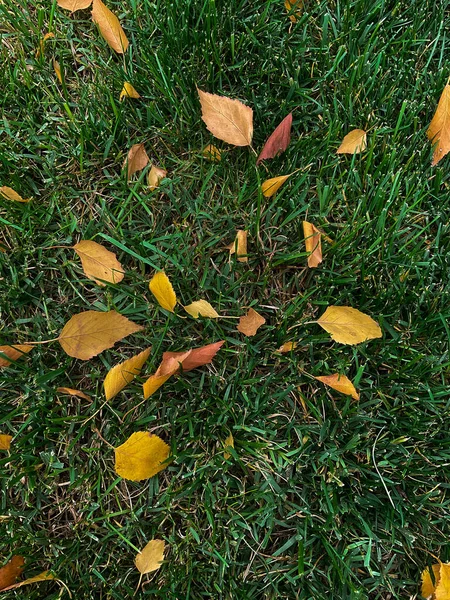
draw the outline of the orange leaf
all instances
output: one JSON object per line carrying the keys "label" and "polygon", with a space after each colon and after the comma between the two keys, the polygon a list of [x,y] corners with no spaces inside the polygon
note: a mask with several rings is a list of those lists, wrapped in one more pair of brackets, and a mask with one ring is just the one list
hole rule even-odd
{"label": "orange leaf", "polygon": [[434,147],[434,151],[432,161],[433,166],[437,164],[450,150],[450,85],[446,85],[442,93],[435,113],[427,131],[427,135]]}
{"label": "orange leaf", "polygon": [[161,182],[167,175],[167,171],[153,165],[152,166],[148,174],[147,180],[149,187],[150,191],[153,191],[159,187]]}
{"label": "orange leaf", "polygon": [[165,542],[162,540],[153,539],[147,543],[141,552],[139,552],[135,558],[135,565],[141,574],[146,574],[159,569],[164,558],[164,554]]}
{"label": "orange leaf", "polygon": [[23,198],[16,192],[11,188],[7,186],[1,186],[0,189],[0,195],[9,200],[18,202],[22,203],[26,203],[30,202],[31,198],[25,199]]}
{"label": "orange leaf", "polygon": [[290,143],[292,120],[292,112],[287,116],[282,121],[276,128],[267,140],[256,162],[257,165],[263,160],[275,157],[285,151]]}
{"label": "orange leaf", "polygon": [[21,575],[23,569],[24,563],[24,558],[18,555],[14,555],[7,564],[0,569],[0,590],[6,589],[10,586],[15,583],[16,579]]}
{"label": "orange leaf", "polygon": [[[225,342],[225,340],[214,343],[193,349],[187,353],[183,352],[163,352],[163,361],[171,359],[177,359],[182,364],[183,372],[186,372],[211,363],[214,357]],[[181,358],[186,354],[185,358]]]}
{"label": "orange leaf", "polygon": [[10,448],[11,443],[12,439],[12,436],[7,434],[0,434],[0,450],[9,450]]}
{"label": "orange leaf", "polygon": [[211,144],[209,144],[204,148],[202,153],[204,158],[205,158],[211,162],[220,162],[221,160],[221,151],[215,146]]}
{"label": "orange leaf", "polygon": [[421,594],[424,598],[428,598],[434,595],[436,587],[439,582],[440,578],[440,563],[432,565],[432,570],[434,577],[434,583],[433,583],[430,572],[429,568],[425,569],[422,573],[422,581]]}
{"label": "orange leaf", "polygon": [[59,62],[54,59],[53,61],[53,65],[55,73],[57,77],[57,78],[61,84],[63,83],[62,79],[61,68]]}
{"label": "orange leaf", "polygon": [[239,323],[237,326],[238,331],[249,337],[254,336],[259,328],[266,322],[265,318],[263,317],[252,308],[250,308],[246,316],[241,316]]}
{"label": "orange leaf", "polygon": [[298,18],[301,16],[301,11],[303,7],[303,0],[285,0],[284,5],[289,14],[289,18],[291,22],[296,23]]}
{"label": "orange leaf", "polygon": [[173,375],[179,371],[181,362],[189,355],[191,351],[186,351],[188,352],[176,353],[178,355],[166,357],[163,355],[162,361],[156,372],[145,381],[143,385],[144,398],[147,399],[154,393]]}
{"label": "orange leaf", "polygon": [[67,387],[58,387],[56,390],[58,393],[75,396],[89,401],[91,400],[90,396],[89,396],[83,392],[82,391]]}
{"label": "orange leaf", "polygon": [[104,387],[106,399],[109,400],[115,396],[131,382],[136,376],[140,374],[142,368],[150,353],[151,348],[147,348],[147,349],[129,359],[122,362],[110,369],[104,381]]}
{"label": "orange leaf", "polygon": [[305,240],[306,250],[309,254],[308,259],[308,265],[310,268],[314,268],[318,266],[322,261],[321,236],[320,232],[313,224],[303,220],[303,228]]}
{"label": "orange leaf", "polygon": [[354,400],[359,400],[359,395],[352,382],[344,375],[338,374],[337,373],[332,375],[326,376],[321,376],[315,377],[315,379],[346,395],[350,395]]}
{"label": "orange leaf", "polygon": [[93,0],[57,0],[57,4],[62,8],[69,10],[72,12],[83,9],[88,8],[91,4]]}
{"label": "orange leaf", "polygon": [[356,154],[360,153],[366,149],[367,145],[367,136],[365,131],[360,129],[356,129],[349,132],[344,138],[341,144],[336,153],[341,154],[347,153],[348,154]]}
{"label": "orange leaf", "polygon": [[238,230],[234,242],[227,247],[230,252],[230,256],[236,253],[238,261],[248,263],[247,248],[247,242],[248,232],[243,230]]}
{"label": "orange leaf", "polygon": [[197,88],[200,100],[202,111],[202,119],[205,123],[208,129],[215,137],[235,146],[246,146],[251,144],[253,133],[253,112],[251,108],[237,100],[204,92]]}
{"label": "orange leaf", "polygon": [[93,0],[92,19],[98,25],[101,34],[110,47],[118,53],[122,54],[127,50],[129,43],[125,34],[116,15],[109,10],[101,0]]}
{"label": "orange leaf", "polygon": [[[15,345],[7,346],[9,345],[0,346],[0,367],[4,367],[9,366],[12,362],[17,360],[25,354],[29,353],[33,349],[33,345],[22,344],[24,345]],[[2,356],[4,354],[6,358]]]}
{"label": "orange leaf", "polygon": [[137,172],[145,168],[149,162],[149,158],[147,154],[143,143],[132,145],[129,151],[126,161],[124,163],[124,167],[127,162],[127,176],[128,182],[132,175]]}

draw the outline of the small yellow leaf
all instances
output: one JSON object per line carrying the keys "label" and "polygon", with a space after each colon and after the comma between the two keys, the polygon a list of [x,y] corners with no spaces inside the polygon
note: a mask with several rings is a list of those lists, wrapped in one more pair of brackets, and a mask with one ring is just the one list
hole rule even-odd
{"label": "small yellow leaf", "polygon": [[246,315],[241,317],[238,325],[237,326],[238,331],[249,337],[255,335],[257,331],[266,321],[264,317],[263,317],[252,308],[251,307]]}
{"label": "small yellow leaf", "polygon": [[213,318],[218,318],[220,315],[216,311],[211,305],[210,303],[204,300],[200,300],[194,302],[189,305],[184,307],[185,311],[193,317],[198,318],[199,316]]}
{"label": "small yellow leaf", "polygon": [[433,583],[430,572],[429,568],[425,569],[422,573],[422,582],[421,595],[425,598],[429,598],[435,594],[436,587],[439,582],[440,578],[440,563],[431,566],[434,576],[434,583]]}
{"label": "small yellow leaf", "polygon": [[127,176],[128,182],[132,175],[137,172],[145,168],[150,160],[147,154],[143,143],[139,143],[141,144],[136,144],[131,147],[128,153],[127,158],[124,163],[124,167],[127,163]]}
{"label": "small yellow leaf", "polygon": [[93,0],[92,19],[98,26],[101,34],[110,47],[118,53],[122,54],[127,50],[129,43],[124,31],[123,30],[118,19],[115,14],[111,12],[101,0]]}
{"label": "small yellow leaf", "polygon": [[202,150],[203,157],[211,162],[220,162],[221,160],[221,151],[215,146],[211,144],[209,144]]}
{"label": "small yellow leaf", "polygon": [[155,374],[152,375],[144,382],[143,387],[144,399],[147,399],[161,387],[169,378],[180,370],[180,365],[191,353],[190,349],[189,351],[182,353],[178,353],[174,356],[167,355],[162,357],[163,359]]}
{"label": "small yellow leaf", "polygon": [[45,571],[33,577],[27,579],[23,581],[13,584],[3,588],[2,591],[5,591],[15,589],[34,583],[38,583],[42,581],[57,580],[57,578],[49,571]]}
{"label": "small yellow leaf", "polygon": [[132,85],[132,84],[128,82],[124,82],[122,90],[121,89],[119,100],[121,101],[125,98],[130,98],[137,99],[141,97],[140,95]]}
{"label": "small yellow leaf", "polygon": [[115,449],[115,470],[118,475],[125,479],[133,481],[139,481],[153,477],[153,476],[167,467],[166,461],[170,453],[170,447],[159,437],[148,432],[134,432],[125,443]]}
{"label": "small yellow leaf", "polygon": [[303,0],[285,0],[284,5],[289,14],[289,18],[291,22],[296,23],[298,18],[301,16],[301,11],[303,7]]}
{"label": "small yellow leaf", "polygon": [[321,234],[320,232],[313,224],[303,220],[303,228],[304,236],[305,240],[306,250],[309,254],[308,259],[308,267],[313,268],[317,267],[322,261]]}
{"label": "small yellow leaf", "polygon": [[261,188],[264,197],[272,197],[284,183],[292,174],[290,174],[269,179],[263,182]]}
{"label": "small yellow leaf", "polygon": [[0,346],[0,367],[6,367],[10,365],[10,364],[29,352],[33,349],[32,345],[23,344],[21,345],[15,345],[7,346],[9,345]]}
{"label": "small yellow leaf", "polygon": [[9,450],[10,448],[11,443],[12,439],[12,436],[7,434],[0,434],[0,450]]}
{"label": "small yellow leaf", "polygon": [[232,434],[230,433],[228,437],[225,439],[224,444],[224,459],[227,460],[231,457],[231,454],[226,449],[230,447],[234,449],[234,439]]}
{"label": "small yellow leaf", "polygon": [[173,313],[177,302],[176,295],[168,277],[163,271],[155,273],[149,284],[149,288],[153,295],[154,295],[161,307]]}
{"label": "small yellow leaf", "polygon": [[238,261],[248,263],[247,248],[247,242],[248,232],[244,230],[238,230],[234,241],[228,248],[230,252],[230,256],[236,253]]}
{"label": "small yellow leaf", "polygon": [[62,80],[61,70],[59,62],[55,60],[53,60],[53,65],[55,73],[57,77],[57,78],[61,84],[63,83]]}
{"label": "small yellow leaf", "polygon": [[134,356],[116,365],[109,371],[104,381],[104,387],[106,399],[109,400],[115,396],[131,382],[140,372],[150,353],[151,347]]}
{"label": "small yellow leaf", "polygon": [[87,8],[92,4],[92,0],[57,0],[57,4],[62,8],[69,10],[73,12]]}
{"label": "small yellow leaf", "polygon": [[435,600],[450,600],[450,563],[440,563],[439,580],[437,583],[435,591]]}
{"label": "small yellow leaf", "polygon": [[359,395],[353,384],[345,375],[336,374],[331,375],[327,376],[319,376],[315,377],[315,379],[346,395],[350,395],[354,400],[359,400]]}
{"label": "small yellow leaf", "polygon": [[251,108],[237,100],[204,92],[197,88],[202,110],[202,119],[205,123],[208,129],[215,137],[235,146],[246,146],[251,144],[253,133],[253,112]]}
{"label": "small yellow leaf", "polygon": [[352,345],[361,343],[368,340],[382,337],[382,333],[380,327],[370,316],[366,315],[358,310],[347,306],[329,306],[317,322],[321,327],[331,334],[332,339],[340,343]]}
{"label": "small yellow leaf", "polygon": [[430,124],[427,133],[428,138],[433,143],[434,151],[432,161],[433,166],[437,164],[450,150],[450,85],[446,85],[441,95],[436,111]]}
{"label": "small yellow leaf", "polygon": [[91,401],[91,400],[90,396],[89,396],[83,392],[82,391],[67,387],[58,387],[56,390],[58,393],[75,396],[86,400]]}
{"label": "small yellow leaf", "polygon": [[365,131],[360,129],[356,129],[349,132],[344,138],[341,144],[336,153],[341,154],[347,153],[348,154],[356,154],[360,153],[366,149],[367,145],[367,135]]}
{"label": "small yellow leaf", "polygon": [[286,342],[276,351],[283,354],[285,353],[288,353],[293,350],[298,346],[297,342],[291,342],[293,341],[289,342]]}
{"label": "small yellow leaf", "polygon": [[98,243],[87,240],[82,240],[77,244],[73,248],[79,256],[81,260],[84,272],[89,279],[94,280],[99,286],[104,286],[105,282],[112,283],[118,283],[123,280],[124,276],[123,269],[115,254],[111,252]]}
{"label": "small yellow leaf", "polygon": [[153,191],[159,187],[161,182],[167,175],[167,171],[153,165],[152,166],[148,174],[148,178],[147,179],[150,191]]}
{"label": "small yellow leaf", "polygon": [[164,558],[165,541],[154,539],[147,543],[147,544],[140,553],[138,553],[135,559],[135,565],[141,574],[146,574],[155,571],[159,569]]}
{"label": "small yellow leaf", "polygon": [[23,198],[11,188],[6,186],[1,186],[0,189],[0,195],[9,200],[23,203],[27,203],[30,202],[31,198],[25,199]]}

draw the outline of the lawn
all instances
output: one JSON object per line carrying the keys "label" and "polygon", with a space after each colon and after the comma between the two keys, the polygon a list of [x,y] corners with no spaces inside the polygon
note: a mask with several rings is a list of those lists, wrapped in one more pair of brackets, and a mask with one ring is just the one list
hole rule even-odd
{"label": "lawn", "polygon": [[[165,563],[144,579],[135,597],[182,599],[420,599],[420,573],[428,564],[450,560],[450,435],[449,431],[450,205],[449,155],[433,168],[426,132],[450,73],[448,55],[449,14],[444,2],[368,0],[306,0],[303,15],[292,24],[281,0],[235,0],[107,1],[123,25],[131,45],[123,58],[108,47],[90,18],[90,9],[71,14],[49,1],[2,0],[0,7],[1,63],[0,185],[10,186],[32,202],[22,204],[0,199],[1,344],[54,339],[72,315],[87,310],[116,310],[145,328],[87,362],[68,357],[57,343],[41,346],[0,373],[0,432],[14,435],[10,452],[0,452],[2,565],[15,553],[25,556],[27,577],[51,568],[66,587],[50,581],[3,594],[2,598],[59,599],[131,599],[139,583],[134,556],[152,538],[166,540]],[[216,141],[203,124],[196,88],[240,100],[253,108],[256,152],[288,112],[293,112],[292,142],[284,154],[257,167],[255,153]],[[115,474],[113,449],[137,431],[151,431],[170,443],[175,459],[160,475],[136,484]],[[226,339],[213,364],[174,378],[144,403],[141,382],[158,367],[163,351],[189,348]],[[315,322],[329,305],[351,305],[380,323],[384,337],[356,346],[337,344]],[[82,239],[93,240],[114,251],[127,273],[121,284],[100,287],[88,279],[72,246]],[[228,318],[193,320],[179,306],[173,315],[161,309],[147,287],[152,275],[164,268],[183,306],[202,297]],[[108,403],[101,388],[109,368],[149,346],[153,348],[143,375]],[[128,184],[123,163],[132,144],[143,142],[152,161],[169,172],[158,191],[148,190],[145,170]],[[325,233],[323,264],[308,270],[302,225],[308,219]],[[360,391],[359,402],[323,386],[314,376],[345,372]],[[368,150],[358,155],[335,155],[343,136],[355,127],[368,130]],[[237,318],[251,305],[267,319],[253,338],[236,331]],[[248,231],[248,264],[236,261],[226,249],[240,228]],[[271,199],[261,196],[261,181],[299,169]],[[224,152],[220,163],[206,161],[201,150],[212,142]],[[118,101],[124,80],[130,80],[142,98]],[[90,401],[55,392],[62,385],[89,393]],[[236,444],[231,457],[225,461],[223,442],[231,432]],[[285,341],[297,341],[297,349],[283,356],[275,352]],[[46,32],[55,33],[38,56],[35,52]],[[60,84],[52,68],[56,58],[65,76]]]}

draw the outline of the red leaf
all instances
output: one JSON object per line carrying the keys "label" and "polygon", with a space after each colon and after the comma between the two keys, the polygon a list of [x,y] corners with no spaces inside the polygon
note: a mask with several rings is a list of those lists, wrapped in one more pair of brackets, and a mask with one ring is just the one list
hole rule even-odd
{"label": "red leaf", "polygon": [[290,142],[290,138],[292,122],[292,113],[290,113],[277,127],[267,140],[256,162],[257,166],[262,160],[273,158],[286,150]]}
{"label": "red leaf", "polygon": [[[191,370],[210,363],[225,341],[224,340],[191,350],[188,356],[181,361],[183,372]],[[183,352],[164,352],[162,359],[163,363],[171,358],[177,358],[187,353]]]}

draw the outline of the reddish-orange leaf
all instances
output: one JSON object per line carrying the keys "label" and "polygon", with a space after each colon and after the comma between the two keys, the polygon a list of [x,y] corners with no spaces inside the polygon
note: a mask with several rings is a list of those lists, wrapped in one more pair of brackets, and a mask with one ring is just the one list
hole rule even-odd
{"label": "reddish-orange leaf", "polygon": [[315,377],[315,379],[321,382],[346,395],[350,395],[354,400],[359,400],[359,395],[352,382],[344,375],[336,373],[332,375]]}
{"label": "reddish-orange leaf", "polygon": [[163,360],[177,359],[182,363],[183,372],[189,371],[204,365],[211,363],[214,357],[225,342],[224,340],[197,348],[192,349],[188,355],[183,360],[179,358],[187,353],[181,352],[163,352]]}
{"label": "reddish-orange leaf", "polygon": [[263,317],[252,308],[250,308],[247,314],[241,317],[237,328],[240,332],[247,336],[254,336],[259,328],[266,322],[265,318]]}
{"label": "reddish-orange leaf", "polygon": [[276,128],[267,140],[256,162],[257,166],[262,160],[273,158],[286,150],[290,142],[291,137],[292,113],[290,113]]}
{"label": "reddish-orange leaf", "polygon": [[0,590],[3,590],[16,582],[17,578],[21,575],[23,569],[24,563],[24,558],[18,555],[14,555],[7,564],[0,569]]}
{"label": "reddish-orange leaf", "polygon": [[32,345],[23,344],[21,345],[15,345],[7,346],[9,345],[0,346],[0,367],[5,367],[10,365],[14,361],[15,361],[25,354],[29,352],[33,349]]}
{"label": "reddish-orange leaf", "polygon": [[156,372],[152,375],[144,382],[143,387],[144,398],[146,399],[154,393],[173,375],[180,370],[180,363],[189,355],[191,351],[178,353],[178,356],[172,357],[164,357]]}
{"label": "reddish-orange leaf", "polygon": [[320,232],[313,224],[303,220],[303,228],[305,240],[306,250],[309,254],[308,259],[308,265],[310,268],[314,268],[318,266],[322,261],[321,236]]}

